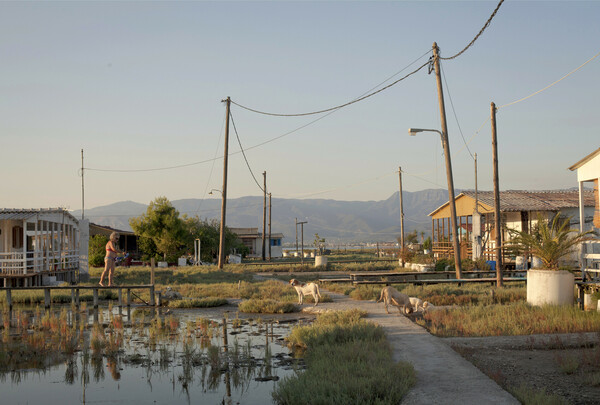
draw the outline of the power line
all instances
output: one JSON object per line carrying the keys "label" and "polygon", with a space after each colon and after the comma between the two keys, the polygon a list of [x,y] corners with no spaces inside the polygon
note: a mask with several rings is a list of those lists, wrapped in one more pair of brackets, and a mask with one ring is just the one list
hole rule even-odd
{"label": "power line", "polygon": [[440,62],[440,70],[441,70],[444,81],[449,98],[452,109],[461,137],[463,141],[464,145],[471,156],[474,160],[474,157],[469,148],[465,140],[463,132],[459,122],[455,108],[453,102],[445,74],[444,70]]}
{"label": "power line", "polygon": [[231,111],[230,112],[229,116],[230,114],[231,121],[233,125],[234,131],[240,147],[241,152],[243,156],[247,166],[255,182],[261,191],[265,192],[265,190],[261,186],[257,180],[250,166],[241,143],[237,130]]}
{"label": "power line", "polygon": [[231,99],[231,103],[239,107],[252,112],[264,115],[272,116],[287,117],[295,117],[312,115],[319,114],[332,111],[337,110],[364,100],[377,94],[393,86],[414,74],[421,70],[423,67],[428,66],[430,62],[428,61],[416,69],[401,78],[382,88],[366,95],[344,104],[322,110],[304,113],[288,114],[274,113],[262,111],[250,108],[237,103]]}
{"label": "power line", "polygon": [[542,92],[558,83],[572,74],[576,72],[584,66],[600,55],[600,52],[591,58],[581,65],[558,80],[535,92],[527,96],[520,99],[504,105],[497,107],[497,110],[520,102],[530,98]]}
{"label": "power line", "polygon": [[447,58],[440,57],[441,60],[449,60],[457,58],[459,56],[465,52],[468,48],[472,46],[483,33],[488,26],[490,25],[492,20],[495,16],[500,7],[504,1],[505,0],[500,0],[500,1],[495,9],[485,24],[474,38],[463,50],[452,56]]}

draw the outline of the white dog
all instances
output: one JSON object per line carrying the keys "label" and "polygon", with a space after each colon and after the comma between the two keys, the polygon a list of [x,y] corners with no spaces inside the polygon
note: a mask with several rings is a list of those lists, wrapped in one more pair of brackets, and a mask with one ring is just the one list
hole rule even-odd
{"label": "white dog", "polygon": [[312,295],[315,301],[315,306],[317,306],[319,301],[320,296],[319,288],[317,284],[311,282],[306,284],[299,281],[295,279],[291,279],[289,283],[295,288],[298,294],[299,300],[299,304],[302,305],[303,303],[303,299],[304,295]]}
{"label": "white dog", "polygon": [[431,304],[416,297],[410,297],[409,299],[414,311],[414,312],[418,312],[419,308],[420,309],[424,312],[429,308]]}
{"label": "white dog", "polygon": [[392,287],[388,286],[382,289],[379,300],[377,302],[383,301],[385,306],[386,313],[389,314],[388,305],[393,305],[397,306],[399,311],[404,314],[409,314],[413,312],[413,307],[408,296],[405,294],[401,293]]}

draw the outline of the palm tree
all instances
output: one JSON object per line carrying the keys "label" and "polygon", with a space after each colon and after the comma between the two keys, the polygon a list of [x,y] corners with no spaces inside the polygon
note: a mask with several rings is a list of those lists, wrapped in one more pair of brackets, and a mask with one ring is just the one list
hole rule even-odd
{"label": "palm tree", "polygon": [[512,229],[508,232],[514,237],[508,242],[508,246],[511,250],[522,253],[530,254],[539,258],[542,262],[545,269],[555,270],[559,270],[559,260],[563,257],[573,252],[580,243],[588,239],[590,235],[595,235],[594,231],[579,232],[569,227],[571,216],[565,219],[560,217],[560,213],[558,213],[551,222],[538,214],[538,220],[531,233]]}

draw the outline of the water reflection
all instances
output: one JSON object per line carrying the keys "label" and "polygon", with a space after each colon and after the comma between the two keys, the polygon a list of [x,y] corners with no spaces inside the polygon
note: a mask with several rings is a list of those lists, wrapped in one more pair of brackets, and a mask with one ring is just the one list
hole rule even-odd
{"label": "water reflection", "polygon": [[[227,319],[214,320],[200,317],[182,316],[178,317],[153,309],[123,311],[119,308],[89,310],[84,306],[79,310],[64,308],[59,312],[35,310],[6,312],[2,314],[3,331],[0,346],[0,390],[22,400],[36,402],[43,397],[44,384],[55,384],[58,371],[65,387],[64,399],[72,402],[75,393],[81,402],[111,399],[115,402],[127,403],[126,396],[134,395],[135,400],[161,398],[170,403],[215,402],[230,404],[237,402],[250,403],[269,403],[273,385],[281,376],[294,374],[295,361],[276,337],[289,333],[290,325],[274,321]],[[35,377],[37,389],[20,389],[28,381]],[[127,390],[120,390],[120,381],[127,383]],[[261,399],[252,401],[258,394]]]}

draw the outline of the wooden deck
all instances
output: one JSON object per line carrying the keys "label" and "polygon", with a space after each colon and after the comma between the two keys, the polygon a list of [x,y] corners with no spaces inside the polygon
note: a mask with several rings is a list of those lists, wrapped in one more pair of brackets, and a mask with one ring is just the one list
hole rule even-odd
{"label": "wooden deck", "polygon": [[45,296],[44,303],[46,308],[51,307],[51,292],[58,290],[71,290],[71,303],[77,307],[81,304],[79,298],[81,290],[92,290],[93,294],[93,307],[98,308],[99,298],[98,294],[100,290],[117,290],[118,300],[118,307],[124,306],[123,295],[123,290],[126,290],[126,301],[125,306],[131,306],[132,300],[131,298],[132,294],[137,295],[131,290],[148,290],[150,297],[148,302],[144,302],[150,306],[160,306],[162,302],[161,292],[155,292],[155,287],[152,283],[147,285],[132,285],[100,286],[77,285],[67,286],[41,286],[19,287],[15,288],[9,287],[1,287],[0,291],[6,291],[6,302],[9,309],[13,308],[12,295],[12,291],[35,290],[43,290]]}

